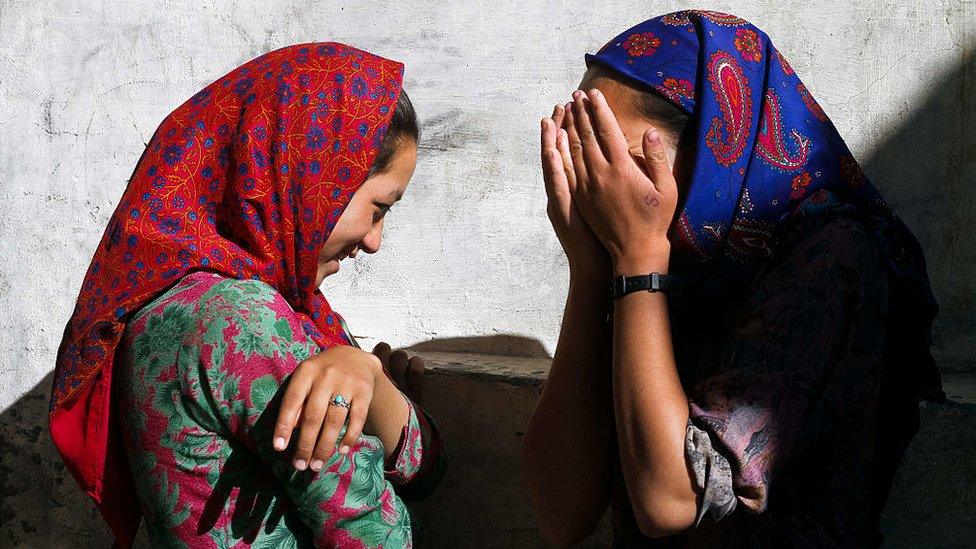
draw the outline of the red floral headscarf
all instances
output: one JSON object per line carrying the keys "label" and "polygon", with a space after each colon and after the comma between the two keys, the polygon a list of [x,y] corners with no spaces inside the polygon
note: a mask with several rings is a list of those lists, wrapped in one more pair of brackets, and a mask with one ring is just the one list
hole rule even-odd
{"label": "red floral headscarf", "polygon": [[305,332],[323,348],[347,343],[337,315],[314,284],[318,254],[350,199],[363,182],[381,145],[400,93],[403,65],[342,44],[314,43],[286,47],[263,55],[239,67],[194,95],[165,119],[144,152],[96,250],[59,349],[51,399],[50,426],[53,439],[69,470],[94,500],[121,544],[131,546],[140,516],[134,488],[125,465],[111,404],[113,359],[128,317],[191,271],[206,270],[230,277],[261,279],[282,294],[303,321]]}

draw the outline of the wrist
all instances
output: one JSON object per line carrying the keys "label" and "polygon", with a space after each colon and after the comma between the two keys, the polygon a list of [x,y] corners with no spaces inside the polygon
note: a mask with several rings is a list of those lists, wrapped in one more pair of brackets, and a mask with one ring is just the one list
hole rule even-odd
{"label": "wrist", "polygon": [[664,243],[647,244],[633,247],[637,252],[624,252],[613,255],[613,276],[634,276],[648,274],[654,272],[664,274],[668,273],[670,257],[670,244],[665,241]]}
{"label": "wrist", "polygon": [[608,261],[602,268],[596,268],[592,267],[584,268],[575,268],[570,265],[570,287],[582,289],[598,289],[606,287],[609,283],[611,272],[611,268]]}
{"label": "wrist", "polygon": [[377,420],[382,421],[384,417],[388,416],[394,411],[396,406],[406,406],[406,401],[400,390],[389,376],[382,370],[382,366],[380,366],[374,385],[374,389],[372,398],[364,427],[371,433],[378,432]]}

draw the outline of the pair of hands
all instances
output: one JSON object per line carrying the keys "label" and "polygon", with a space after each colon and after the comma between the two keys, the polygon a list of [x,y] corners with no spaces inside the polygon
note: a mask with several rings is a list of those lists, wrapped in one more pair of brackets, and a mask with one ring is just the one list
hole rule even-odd
{"label": "pair of hands", "polygon": [[[370,423],[371,411],[374,406],[390,404],[376,401],[373,397],[378,383],[383,382],[382,375],[388,378],[413,401],[420,401],[425,365],[420,356],[411,357],[403,350],[392,351],[387,343],[378,343],[371,353],[352,346],[336,346],[311,357],[301,363],[292,374],[284,394],[274,433],[273,447],[282,452],[289,446],[294,430],[298,428],[298,438],[293,458],[295,469],[303,470],[310,468],[314,471],[320,470],[337,449],[342,455],[346,455],[364,431],[375,432]],[[337,393],[350,403],[348,408],[330,404]],[[341,428],[348,423],[347,429],[341,441],[336,442]]]}
{"label": "pair of hands", "polygon": [[547,211],[551,222],[568,258],[572,275],[596,282],[606,281],[612,269],[614,274],[637,275],[653,271],[666,272],[670,248],[667,236],[675,211],[678,193],[663,140],[656,129],[648,129],[642,137],[643,158],[632,156],[625,137],[603,94],[598,90],[574,91],[572,102],[556,106],[551,117],[543,118],[541,125],[541,146],[543,171],[548,199]]}

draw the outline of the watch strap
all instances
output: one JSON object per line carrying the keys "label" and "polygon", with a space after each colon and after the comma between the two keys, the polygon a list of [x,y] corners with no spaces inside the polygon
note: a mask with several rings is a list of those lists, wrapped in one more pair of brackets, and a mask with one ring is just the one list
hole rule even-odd
{"label": "watch strap", "polygon": [[616,299],[628,294],[638,291],[659,292],[664,292],[678,288],[678,281],[674,275],[663,274],[654,272],[646,275],[628,276],[621,275],[614,278],[612,285],[612,297]]}

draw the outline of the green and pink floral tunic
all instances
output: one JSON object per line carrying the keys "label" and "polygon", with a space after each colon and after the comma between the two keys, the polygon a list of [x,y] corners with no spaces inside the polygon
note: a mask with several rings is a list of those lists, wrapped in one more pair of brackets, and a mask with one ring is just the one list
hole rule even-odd
{"label": "green and pink floral tunic", "polygon": [[177,285],[141,309],[127,325],[115,388],[125,450],[153,545],[181,547],[408,547],[412,544],[410,516],[398,492],[427,493],[443,471],[444,459],[435,425],[420,408],[410,402],[409,419],[397,448],[387,461],[379,438],[364,434],[346,457],[335,453],[321,471],[296,471],[290,463],[291,451],[279,452],[272,448],[272,435],[283,383],[300,361],[319,351],[283,297],[262,281],[229,279],[213,273],[197,272],[184,277]]}

